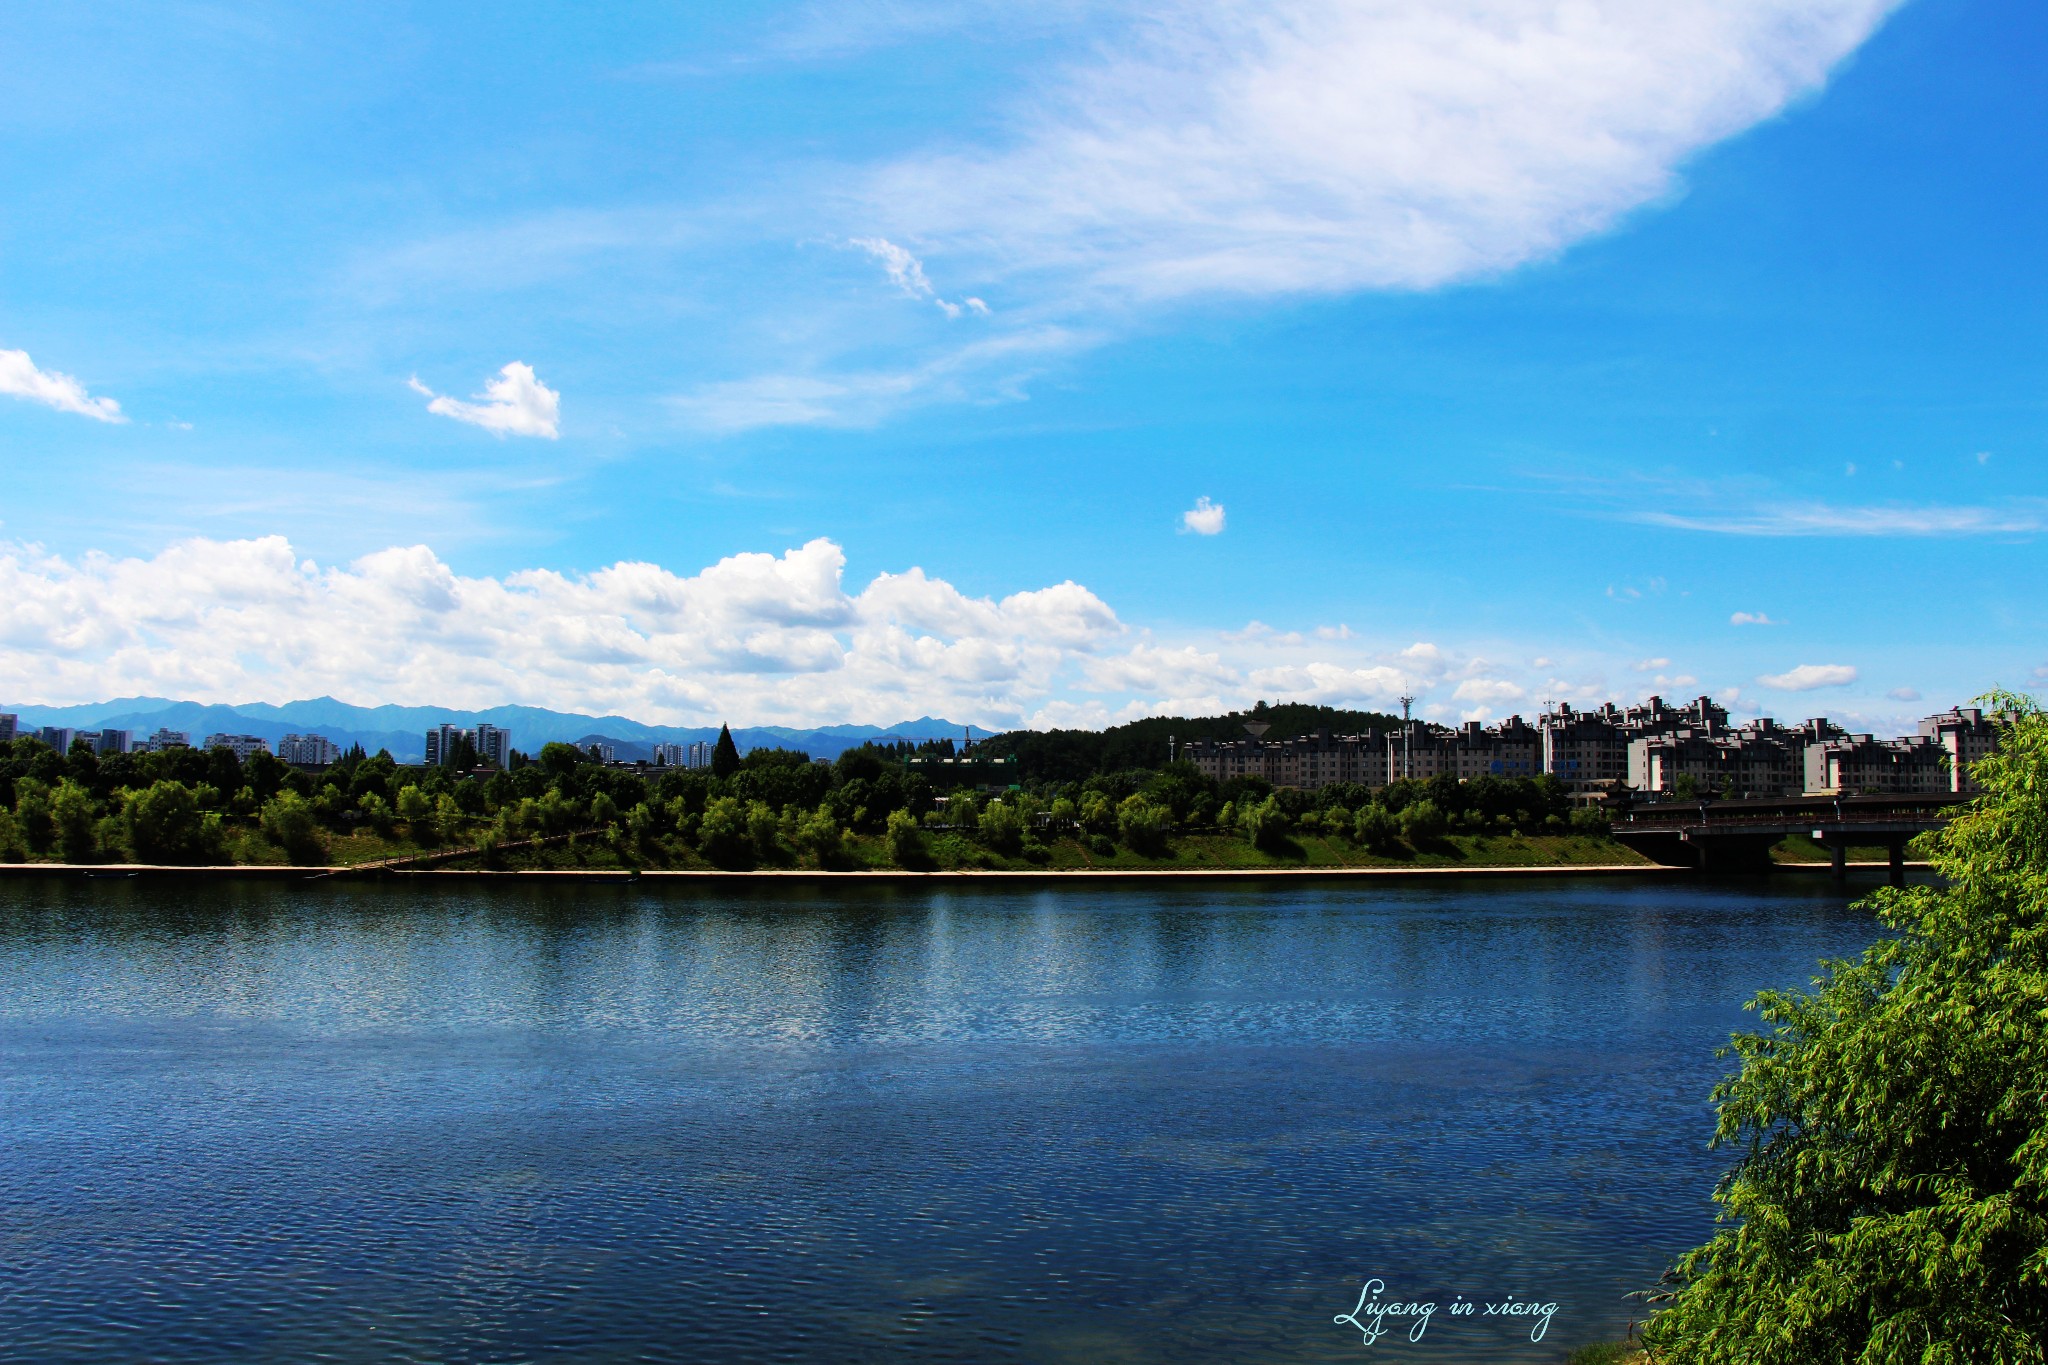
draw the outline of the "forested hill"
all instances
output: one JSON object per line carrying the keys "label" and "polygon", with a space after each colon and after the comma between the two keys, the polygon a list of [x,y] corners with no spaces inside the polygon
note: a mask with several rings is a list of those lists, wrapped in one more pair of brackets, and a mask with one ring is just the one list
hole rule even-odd
{"label": "forested hill", "polygon": [[1267,739],[1285,739],[1327,728],[1338,735],[1398,727],[1400,718],[1387,714],[1297,703],[1270,705],[1262,702],[1250,710],[1211,717],[1152,717],[1097,731],[1078,730],[1012,731],[975,744],[975,752],[992,756],[1016,756],[1026,779],[1076,782],[1096,773],[1159,767],[1167,761],[1169,736],[1183,743],[1196,737],[1222,740],[1246,738],[1245,723],[1259,720],[1268,724]]}

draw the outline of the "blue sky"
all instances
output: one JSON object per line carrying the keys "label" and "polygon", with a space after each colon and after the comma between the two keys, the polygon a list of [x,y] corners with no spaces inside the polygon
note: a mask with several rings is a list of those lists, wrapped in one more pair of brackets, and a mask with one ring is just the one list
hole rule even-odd
{"label": "blue sky", "polygon": [[232,702],[331,693],[351,701],[619,710],[652,721],[888,721],[929,712],[987,724],[1080,723],[1286,697],[1385,707],[1405,689],[1443,719],[1706,689],[1781,717],[1828,713],[1886,731],[1995,685],[2035,686],[2044,675],[2044,261],[2048,227],[2048,13],[1990,0],[1675,0],[1667,6],[1522,0],[1242,0],[1212,4],[848,2],[813,6],[41,6],[15,16],[0,82],[0,437],[0,694],[28,703],[150,692]]}

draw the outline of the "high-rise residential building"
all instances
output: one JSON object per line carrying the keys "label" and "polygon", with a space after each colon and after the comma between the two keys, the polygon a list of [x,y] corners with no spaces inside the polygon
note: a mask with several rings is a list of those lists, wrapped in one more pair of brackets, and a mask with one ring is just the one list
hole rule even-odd
{"label": "high-rise residential building", "polygon": [[511,751],[509,730],[481,723],[473,729],[444,722],[425,733],[425,762],[429,765],[446,765],[452,761],[458,740],[466,739],[474,749],[479,761],[504,769],[508,768]]}
{"label": "high-rise residential building", "polygon": [[40,728],[39,739],[61,755],[68,754],[77,733],[74,729],[66,727],[46,727]]}
{"label": "high-rise residential building", "polygon": [[592,758],[602,763],[610,764],[616,761],[616,750],[614,745],[606,743],[592,743],[585,746],[585,752]]}
{"label": "high-rise residential building", "polygon": [[135,745],[135,751],[152,752],[175,748],[190,747],[189,733],[161,727],[145,740]]}
{"label": "high-rise residential building", "polygon": [[223,733],[217,733],[206,737],[203,747],[209,750],[223,748],[233,753],[237,760],[246,761],[257,754],[270,752],[268,742],[258,737],[247,735],[230,735]]}
{"label": "high-rise residential building", "polygon": [[10,742],[16,738],[19,732],[18,713],[0,713],[0,742]]}
{"label": "high-rise residential building", "polygon": [[685,766],[686,760],[686,745],[672,743],[657,743],[652,746],[652,761],[656,766],[675,767]]}
{"label": "high-rise residential building", "polygon": [[500,769],[508,769],[511,750],[508,730],[480,722],[474,732],[474,740],[480,759]]}
{"label": "high-rise residential building", "polygon": [[132,736],[130,731],[114,729],[104,729],[86,736],[92,742],[95,752],[102,756],[113,754],[124,754],[132,751]]}
{"label": "high-rise residential building", "polygon": [[688,747],[686,766],[692,769],[707,769],[711,767],[716,747],[715,741],[702,740],[691,743]]}
{"label": "high-rise residential building", "polygon": [[444,765],[452,761],[456,742],[460,738],[474,739],[469,730],[446,722],[426,731],[425,740],[425,763],[430,766]]}
{"label": "high-rise residential building", "polygon": [[338,762],[341,756],[340,748],[326,737],[318,734],[288,734],[279,741],[276,755],[284,762],[296,765],[325,767]]}

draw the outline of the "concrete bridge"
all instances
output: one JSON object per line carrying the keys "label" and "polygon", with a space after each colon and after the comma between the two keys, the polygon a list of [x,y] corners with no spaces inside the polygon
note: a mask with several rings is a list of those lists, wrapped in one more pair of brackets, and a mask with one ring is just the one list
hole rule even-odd
{"label": "concrete bridge", "polygon": [[1660,800],[1613,811],[1614,838],[1661,864],[1719,870],[1756,870],[1770,867],[1769,849],[1789,836],[1807,837],[1829,849],[1834,876],[1845,877],[1848,846],[1883,846],[1888,850],[1891,883],[1903,884],[1906,843],[1917,834],[1940,827],[1971,798],[1952,794],[1877,796],[1822,796],[1704,801]]}

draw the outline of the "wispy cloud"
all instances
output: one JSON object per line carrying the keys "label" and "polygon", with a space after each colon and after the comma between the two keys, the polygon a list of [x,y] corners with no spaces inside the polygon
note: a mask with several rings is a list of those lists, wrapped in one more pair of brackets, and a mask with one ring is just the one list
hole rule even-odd
{"label": "wispy cloud", "polygon": [[909,298],[930,301],[948,317],[958,319],[965,311],[987,317],[992,311],[982,299],[970,296],[956,303],[938,296],[919,259],[905,248],[884,238],[853,238],[850,244],[867,252],[882,264],[889,279]]}
{"label": "wispy cloud", "polygon": [[767,374],[707,384],[668,402],[690,425],[722,435],[775,426],[871,427],[906,406],[941,401],[974,402],[1016,402],[1025,396],[1021,386],[1046,363],[1097,343],[1097,335],[1057,326],[1043,326],[1002,333],[947,350],[917,365],[899,370]]}
{"label": "wispy cloud", "polygon": [[1759,676],[1757,681],[1766,687],[1782,691],[1800,692],[1849,685],[1858,679],[1858,670],[1853,666],[1834,664],[1801,664],[1781,674]]}
{"label": "wispy cloud", "polygon": [[91,396],[80,381],[67,374],[39,369],[24,350],[0,350],[0,393],[43,404],[52,408],[112,424],[127,423],[118,402],[110,398]]}
{"label": "wispy cloud", "polygon": [[1809,502],[1776,507],[1757,507],[1728,513],[1684,514],[1661,511],[1638,512],[1628,518],[1642,523],[1707,533],[1763,537],[1935,537],[2026,534],[2041,531],[2048,520],[2039,504],[2015,503],[2002,506],[1911,505],[1901,504],[1848,506]]}
{"label": "wispy cloud", "polygon": [[1204,536],[1216,536],[1225,529],[1225,509],[1223,505],[1213,502],[1208,496],[1200,496],[1193,507],[1182,514],[1182,527],[1184,531]]}
{"label": "wispy cloud", "polygon": [[473,403],[438,395],[414,376],[408,382],[412,390],[430,398],[427,411],[483,428],[499,436],[513,435],[557,439],[559,435],[560,393],[541,384],[531,366],[517,361],[504,365],[497,376],[489,381]]}
{"label": "wispy cloud", "polygon": [[1754,613],[1737,611],[1730,616],[1730,624],[1734,626],[1746,626],[1753,625],[1774,626],[1784,624],[1762,612]]}
{"label": "wispy cloud", "polygon": [[1013,271],[1056,273],[1089,290],[1108,288],[1138,297],[1424,287],[1490,273],[1557,252],[1671,190],[1686,156],[1777,112],[1824,81],[1829,70],[1872,32],[1897,0],[1669,0],[1662,4],[1534,5],[1523,0],[1417,5],[1407,0],[1251,0],[1231,5],[1171,3],[1153,8],[1131,39],[1069,69],[1017,117],[1010,146],[912,157],[877,173],[865,197],[879,224]]}

